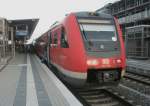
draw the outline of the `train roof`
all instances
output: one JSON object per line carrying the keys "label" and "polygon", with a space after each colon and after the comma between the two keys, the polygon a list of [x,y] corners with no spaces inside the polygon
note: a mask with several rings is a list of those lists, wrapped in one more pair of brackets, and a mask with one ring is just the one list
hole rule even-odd
{"label": "train roof", "polygon": [[76,12],[75,15],[79,18],[87,18],[91,17],[95,18],[93,17],[97,18],[101,18],[112,19],[114,17],[112,15],[103,13],[89,12]]}
{"label": "train roof", "polygon": [[[76,12],[72,14],[75,14],[76,17],[81,18],[91,18],[89,17],[96,18],[100,18],[111,19],[114,17],[112,15],[103,13],[89,12],[85,12],[87,11],[83,12],[85,11],[81,12]],[[53,22],[55,23],[50,26],[50,29],[47,30],[49,31],[47,31],[37,38],[36,40],[40,39],[44,34],[45,36],[45,33],[49,32],[51,30],[61,24],[59,23],[61,22],[55,21],[57,22]],[[70,15],[71,14],[67,14],[66,16]]]}

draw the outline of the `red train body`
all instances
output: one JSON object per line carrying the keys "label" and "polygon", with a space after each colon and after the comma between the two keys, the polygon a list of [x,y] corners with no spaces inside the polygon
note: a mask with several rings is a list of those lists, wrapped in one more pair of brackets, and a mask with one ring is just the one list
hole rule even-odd
{"label": "red train body", "polygon": [[110,15],[86,12],[80,12],[78,13],[72,13],[66,16],[66,17],[61,23],[52,26],[50,30],[43,34],[37,41],[36,50],[38,55],[42,58],[46,60],[48,64],[54,65],[59,71],[62,78],[69,83],[75,86],[84,86],[86,83],[97,82],[97,84],[114,83],[118,83],[124,74],[125,68],[125,50],[121,31],[118,23],[116,19]]}

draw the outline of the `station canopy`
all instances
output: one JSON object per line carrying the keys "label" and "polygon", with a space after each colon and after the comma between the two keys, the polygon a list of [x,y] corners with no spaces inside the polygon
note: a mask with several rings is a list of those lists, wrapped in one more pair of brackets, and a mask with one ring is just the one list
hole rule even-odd
{"label": "station canopy", "polygon": [[16,38],[21,38],[19,39],[26,37],[28,40],[30,38],[36,27],[38,23],[39,19],[20,19],[16,20],[9,20],[10,26],[14,28],[15,30]]}

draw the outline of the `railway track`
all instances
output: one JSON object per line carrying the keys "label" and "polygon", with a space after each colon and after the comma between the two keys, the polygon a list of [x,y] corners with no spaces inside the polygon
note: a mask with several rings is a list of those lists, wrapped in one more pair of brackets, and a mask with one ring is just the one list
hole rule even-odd
{"label": "railway track", "polygon": [[132,80],[146,85],[150,85],[150,78],[146,76],[142,75],[140,75],[136,73],[127,72],[124,78]]}
{"label": "railway track", "polygon": [[[90,90],[84,89],[77,89],[76,92],[78,93],[79,101],[80,99],[82,103],[83,101],[83,104],[90,106],[136,106],[137,103],[138,105],[138,101],[134,102],[134,100],[129,100],[128,97],[123,96],[121,95],[122,93],[118,90],[120,89],[115,90],[115,88],[111,89],[111,88],[109,89],[88,89]],[[125,78],[126,80],[124,80],[129,88],[133,88],[134,84],[133,83],[127,84],[129,83],[125,81],[128,80],[128,79],[132,82],[136,82],[136,87],[134,88],[137,88],[137,91],[141,90],[141,92],[145,94],[149,94],[149,89],[148,91],[146,86],[146,88],[142,86],[143,85],[148,86],[150,85],[150,78],[144,75],[142,75],[134,73],[128,72],[125,76]],[[139,85],[141,84],[142,84],[140,87]],[[129,86],[130,85],[132,84],[132,86]],[[138,85],[138,89],[137,86],[137,84]]]}
{"label": "railway track", "polygon": [[111,89],[76,89],[75,92],[76,92],[75,94],[80,101],[86,106],[134,106],[134,102],[130,100],[129,100],[125,97],[121,95],[117,92]]}
{"label": "railway track", "polygon": [[[76,89],[72,87],[64,82],[64,83],[68,88],[78,99],[81,103],[83,103],[84,106],[143,106],[138,104],[145,104],[140,102],[133,99],[129,95],[131,96],[133,92],[131,90],[130,94],[128,94],[128,89],[125,89],[125,91],[123,91],[124,89],[123,90],[118,87],[115,87],[107,89],[106,88],[102,89],[93,87],[89,89],[81,88],[83,89]],[[58,72],[57,74],[55,69],[55,73],[59,79]],[[137,98],[137,95],[132,95],[134,96],[136,96],[133,98]],[[54,70],[53,68],[55,67],[51,67],[52,70]],[[134,85],[133,83],[132,85]],[[136,94],[135,92],[134,94]]]}
{"label": "railway track", "polygon": [[[101,89],[97,88],[87,89],[83,88],[85,89],[76,89],[67,84],[68,83],[63,82],[68,88],[78,99],[81,103],[83,103],[84,106],[135,106],[133,101],[128,99],[125,97],[121,95],[116,91],[115,91],[112,89]],[[55,70],[55,73],[59,79],[58,72],[57,74]],[[52,70],[54,70],[54,67],[51,67]]]}
{"label": "railway track", "polygon": [[135,73],[131,73],[127,72],[124,78],[121,82],[121,84],[127,87],[135,90],[140,93],[144,96],[146,97],[150,95],[150,78],[146,76],[140,75]]}

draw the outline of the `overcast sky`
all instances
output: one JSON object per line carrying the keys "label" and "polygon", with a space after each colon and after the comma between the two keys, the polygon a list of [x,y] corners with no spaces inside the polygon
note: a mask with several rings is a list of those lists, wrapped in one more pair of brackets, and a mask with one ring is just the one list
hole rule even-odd
{"label": "overcast sky", "polygon": [[33,34],[32,38],[39,36],[43,33],[49,29],[50,25],[54,23],[56,21],[62,20],[65,15],[66,14],[71,12],[82,11],[94,11],[102,7],[106,4],[112,2],[117,1],[119,0],[0,0],[0,17],[3,17],[9,19],[20,19],[35,18],[39,18],[40,20]]}

